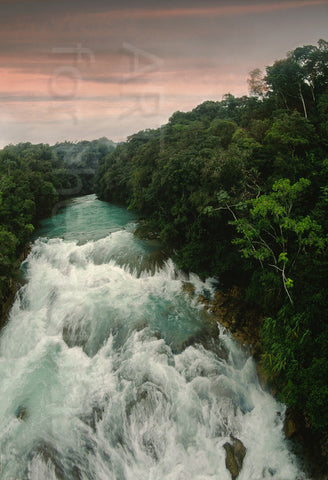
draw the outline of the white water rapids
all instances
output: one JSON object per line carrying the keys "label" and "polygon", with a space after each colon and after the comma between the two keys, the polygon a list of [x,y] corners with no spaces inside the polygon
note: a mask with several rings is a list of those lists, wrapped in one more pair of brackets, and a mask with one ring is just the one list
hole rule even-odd
{"label": "white water rapids", "polygon": [[[63,238],[37,238],[24,265],[27,281],[18,294],[8,323],[0,334],[0,480],[232,480],[226,467],[224,445],[232,435],[242,441],[247,451],[238,480],[302,480],[306,479],[283,434],[284,407],[260,387],[252,358],[240,348],[222,328],[215,325],[197,302],[198,294],[212,295],[212,281],[203,282],[195,275],[183,276],[170,260],[152,272],[140,268],[156,247],[136,239],[132,233],[134,217],[121,209],[99,202],[93,195],[76,200],[45,227],[48,237],[59,235]],[[183,288],[187,281],[194,286],[194,297]]]}

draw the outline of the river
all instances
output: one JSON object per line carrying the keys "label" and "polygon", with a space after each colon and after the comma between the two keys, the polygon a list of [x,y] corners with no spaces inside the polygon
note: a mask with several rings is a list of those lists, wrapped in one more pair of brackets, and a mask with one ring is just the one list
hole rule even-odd
{"label": "river", "polygon": [[186,275],[178,271],[170,259],[155,266],[159,251],[158,243],[138,240],[133,233],[139,220],[132,212],[100,201],[92,195],[76,199],[43,224],[22,267],[27,282],[19,291],[0,340],[0,480],[232,480],[226,467],[224,443],[231,442],[231,435],[244,443],[246,454],[238,480],[302,480],[306,478],[282,433],[285,407],[260,387],[252,357],[232,340],[231,336],[206,313],[196,299],[200,293],[208,297],[214,294],[215,283],[210,279],[203,283],[196,275]]}

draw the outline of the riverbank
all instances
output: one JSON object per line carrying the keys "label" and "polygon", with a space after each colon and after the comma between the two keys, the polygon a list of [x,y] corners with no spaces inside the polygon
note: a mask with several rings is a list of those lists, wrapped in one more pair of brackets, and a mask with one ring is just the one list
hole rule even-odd
{"label": "riverbank", "polygon": [[6,299],[2,304],[1,306],[0,319],[0,332],[7,322],[9,314],[10,311],[12,306],[17,292],[19,288],[18,282],[14,282],[11,278],[9,284],[9,293]]}
{"label": "riverbank", "polygon": [[[268,376],[261,365],[261,356],[263,352],[260,333],[264,318],[262,314],[257,309],[249,307],[243,299],[244,297],[243,290],[236,286],[224,291],[217,291],[213,300],[210,301],[202,297],[198,300],[204,304],[206,309],[212,314],[215,321],[218,322],[230,331],[234,339],[242,346],[248,348],[255,361],[260,382],[264,388],[268,389],[273,396],[277,396],[279,393],[276,386],[269,380]],[[312,480],[328,480],[328,432],[318,433],[312,430],[308,420],[305,415],[289,407],[287,407],[284,425],[284,432],[287,439],[292,442],[294,451],[305,460],[305,467]]]}
{"label": "riverbank", "polygon": [[26,245],[18,259],[18,267],[13,274],[9,279],[9,288],[8,294],[4,302],[2,303],[0,313],[0,332],[6,324],[8,320],[9,314],[15,299],[16,295],[18,291],[21,287],[24,282],[23,276],[20,272],[20,268],[22,263],[27,257],[31,250],[30,244]]}

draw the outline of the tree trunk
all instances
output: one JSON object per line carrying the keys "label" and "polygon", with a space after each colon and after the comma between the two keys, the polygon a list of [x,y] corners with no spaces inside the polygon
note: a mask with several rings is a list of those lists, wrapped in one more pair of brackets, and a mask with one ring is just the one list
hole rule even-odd
{"label": "tree trunk", "polygon": [[299,84],[299,92],[303,107],[304,113],[304,115],[306,119],[308,118],[307,113],[307,111],[304,99],[301,88],[301,84]]}

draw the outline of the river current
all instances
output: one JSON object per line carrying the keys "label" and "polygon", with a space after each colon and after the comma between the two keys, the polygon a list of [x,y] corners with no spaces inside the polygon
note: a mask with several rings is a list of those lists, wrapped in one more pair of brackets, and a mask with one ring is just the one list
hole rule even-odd
{"label": "river current", "polygon": [[247,450],[238,480],[305,480],[305,476],[283,433],[284,407],[260,386],[252,357],[232,340],[231,336],[207,314],[197,300],[199,293],[209,298],[214,292],[214,280],[203,282],[196,276],[180,273],[171,260],[162,261],[158,243],[138,240],[133,233],[137,224],[136,215],[121,208],[102,202],[92,195],[76,199],[43,224],[22,267],[27,281],[17,294],[7,326],[1,331],[0,342],[0,479],[8,480],[232,480],[225,464],[225,444],[232,436],[241,440]]}

